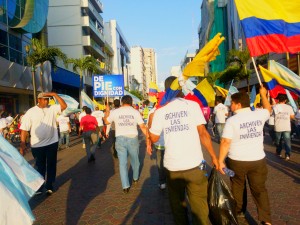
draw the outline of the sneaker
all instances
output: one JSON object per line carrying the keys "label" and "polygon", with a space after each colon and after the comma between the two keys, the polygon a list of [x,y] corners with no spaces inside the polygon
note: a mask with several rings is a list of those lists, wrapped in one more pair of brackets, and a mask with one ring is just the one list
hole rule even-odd
{"label": "sneaker", "polygon": [[53,191],[54,190],[48,189],[46,192],[47,195],[52,195]]}
{"label": "sneaker", "polygon": [[287,161],[291,158],[289,156],[286,156],[285,160]]}
{"label": "sneaker", "polygon": [[86,148],[86,145],[84,144],[83,143],[82,148]]}
{"label": "sneaker", "polygon": [[166,188],[166,184],[164,182],[163,184],[159,184],[160,191],[161,190],[165,190]]}
{"label": "sneaker", "polygon": [[241,213],[237,213],[237,217],[240,218],[245,218],[245,213],[243,212],[239,212]]}
{"label": "sneaker", "polygon": [[34,195],[37,196],[42,194],[44,192],[37,190],[39,191],[36,191]]}
{"label": "sneaker", "polygon": [[139,179],[135,180],[133,180],[133,184],[136,185],[138,184]]}

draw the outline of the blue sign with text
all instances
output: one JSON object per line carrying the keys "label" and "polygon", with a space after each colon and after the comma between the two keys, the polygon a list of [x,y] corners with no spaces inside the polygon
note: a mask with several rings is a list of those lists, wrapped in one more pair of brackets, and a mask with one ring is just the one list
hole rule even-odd
{"label": "blue sign with text", "polygon": [[123,96],[124,94],[124,79],[123,75],[94,75],[93,78],[93,96],[96,97],[105,97],[109,96],[110,97],[114,97]]}

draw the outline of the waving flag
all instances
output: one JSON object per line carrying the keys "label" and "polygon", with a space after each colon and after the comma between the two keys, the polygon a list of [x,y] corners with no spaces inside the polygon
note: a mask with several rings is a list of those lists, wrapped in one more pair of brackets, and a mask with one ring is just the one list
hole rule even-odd
{"label": "waving flag", "polygon": [[215,86],[215,87],[217,90],[221,95],[221,96],[225,98],[227,96],[228,92],[229,91],[219,86]]}
{"label": "waving flag", "polygon": [[82,101],[82,106],[86,106],[88,107],[93,111],[95,107],[95,104],[93,102],[86,93],[82,90],[81,92],[81,96],[80,94]]}
{"label": "waving flag", "polygon": [[295,114],[297,113],[298,109],[297,105],[289,91],[286,89],[285,92],[286,90],[287,97],[291,106],[292,107]]}
{"label": "waving flag", "polygon": [[300,86],[296,86],[296,79],[291,79],[294,81],[293,82],[286,77],[282,76],[282,74],[278,74],[278,75],[260,66],[259,66],[262,76],[264,80],[265,81],[271,97],[274,98],[276,98],[279,93],[286,94],[284,88],[290,91],[294,92],[293,98],[297,98],[297,96],[295,96],[295,94],[299,96],[300,94]]}
{"label": "waving flag", "polygon": [[257,56],[271,52],[282,53],[286,52],[295,53],[300,51],[300,16],[299,12],[300,6],[300,1],[296,0],[287,1],[279,0],[262,0],[258,1],[248,0],[235,0],[237,9],[243,28],[249,50],[251,56]]}
{"label": "waving flag", "polygon": [[42,176],[28,164],[24,157],[20,155],[16,148],[14,147],[6,140],[0,135],[0,144],[1,142],[0,151],[0,203],[6,203],[1,205],[0,220],[6,224],[31,224],[34,220],[34,216],[28,203],[28,201],[34,194],[44,182]]}
{"label": "waving flag", "polygon": [[96,108],[96,106],[100,109],[98,110],[103,110],[107,107],[106,106],[99,103],[94,99],[93,98],[93,103],[95,106]]}
{"label": "waving flag", "polygon": [[225,100],[224,105],[229,106],[231,105],[231,95],[235,93],[239,92],[237,88],[233,86],[233,81],[232,81],[228,91],[228,93]]}
{"label": "waving flag", "polygon": [[255,109],[256,104],[259,103],[260,103],[261,97],[260,99],[260,94],[256,94],[256,90],[255,85],[253,85],[250,96],[250,107],[253,112]]}
{"label": "waving flag", "polygon": [[[185,81],[191,76],[204,76],[204,72],[205,64],[210,61],[215,60],[216,56],[219,55],[219,51],[218,47],[225,39],[223,36],[222,38],[220,33],[219,33],[215,35],[215,37],[208,42],[195,57],[184,69],[182,74],[183,78]],[[162,100],[160,104],[163,105],[165,104],[177,96],[181,89],[178,78],[172,82],[171,88],[167,89],[163,99]]]}
{"label": "waving flag", "polygon": [[148,95],[151,96],[156,96],[158,93],[159,92],[157,84],[151,81],[149,84],[149,90]]}
{"label": "waving flag", "polygon": [[185,96],[185,99],[193,100],[194,101],[198,102],[198,103],[201,107],[205,107],[210,106],[208,107],[213,107],[215,103],[215,94],[214,90],[207,80],[206,78],[200,82],[193,90],[193,92],[194,94],[189,93],[189,94]]}

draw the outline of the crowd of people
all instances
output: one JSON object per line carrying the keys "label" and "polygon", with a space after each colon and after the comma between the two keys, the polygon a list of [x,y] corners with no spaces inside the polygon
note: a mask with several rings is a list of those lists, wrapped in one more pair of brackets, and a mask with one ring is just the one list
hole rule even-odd
{"label": "crowd of people", "polygon": [[[137,184],[140,176],[139,147],[138,133],[140,128],[145,137],[148,155],[156,153],[157,167],[159,176],[158,185],[161,190],[168,189],[169,199],[175,223],[181,225],[188,224],[187,207],[187,198],[191,209],[193,224],[208,224],[207,181],[206,171],[199,169],[199,165],[204,161],[203,150],[208,152],[214,167],[223,174],[226,167],[234,171],[236,175],[230,178],[232,193],[237,203],[236,212],[238,217],[245,217],[246,207],[245,190],[248,182],[258,210],[259,220],[265,225],[271,224],[271,215],[267,190],[265,186],[267,178],[267,169],[263,143],[265,126],[267,126],[278,156],[288,161],[291,156],[291,134],[295,133],[299,138],[300,132],[300,110],[294,112],[292,107],[288,105],[286,95],[278,94],[277,103],[271,105],[267,97],[266,88],[260,87],[261,101],[255,110],[251,110],[249,96],[245,93],[236,93],[231,96],[231,106],[224,106],[222,97],[216,97],[215,108],[199,107],[198,103],[184,99],[181,91],[177,96],[164,106],[160,106],[159,100],[157,105],[151,105],[147,99],[138,111],[132,101],[132,96],[126,95],[120,99],[115,99],[111,108],[108,104],[103,112],[97,107],[92,109],[84,105],[81,113],[73,113],[67,116],[62,115],[63,110],[67,108],[65,101],[54,92],[38,94],[38,104],[30,109],[23,115],[14,117],[6,112],[1,112],[0,127],[0,135],[7,137],[10,127],[17,124],[21,131],[20,140],[20,153],[25,154],[29,137],[31,151],[35,161],[35,168],[44,177],[45,182],[35,194],[40,194],[45,192],[50,195],[54,192],[54,184],[56,175],[57,151],[61,149],[70,147],[70,133],[73,131],[83,138],[83,146],[86,151],[88,164],[96,161],[95,152],[97,148],[101,148],[101,144],[105,138],[112,137],[112,145],[113,155],[118,158],[121,184],[124,193],[129,193],[131,185]],[[207,123],[212,123],[217,141],[220,145],[219,156],[212,144],[212,139],[208,131]],[[171,76],[165,80],[165,89],[169,88],[176,77]],[[128,172],[128,156],[132,167],[133,179],[130,183]],[[59,104],[49,106],[49,98],[55,98]],[[284,148],[285,154],[281,154]]]}

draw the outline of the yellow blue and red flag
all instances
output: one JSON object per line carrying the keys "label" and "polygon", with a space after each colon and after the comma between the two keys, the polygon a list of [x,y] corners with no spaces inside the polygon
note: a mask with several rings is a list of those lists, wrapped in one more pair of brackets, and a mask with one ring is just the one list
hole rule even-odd
{"label": "yellow blue and red flag", "polygon": [[[216,59],[216,56],[220,54],[218,48],[221,43],[225,40],[225,38],[221,36],[221,33],[217,33],[214,38],[209,41],[199,52],[195,57],[184,69],[182,74],[185,81],[191,76],[204,76],[204,70],[206,63]],[[167,89],[165,94],[161,102],[160,101],[160,105],[163,105],[167,103],[177,96],[181,89],[178,78],[177,77],[172,83],[171,87]]]}
{"label": "yellow blue and red flag", "polygon": [[148,95],[151,96],[156,96],[158,93],[159,92],[157,84],[151,81],[150,80],[149,86],[149,90]]}
{"label": "yellow blue and red flag", "polygon": [[215,94],[214,90],[207,80],[206,78],[200,82],[193,90],[193,94],[190,93],[185,96],[185,99],[196,101],[200,106],[201,107],[213,107],[215,103]]}
{"label": "yellow blue and red flag", "polygon": [[290,91],[294,99],[298,97],[296,95],[300,96],[300,77],[295,74],[290,70],[282,65],[278,63],[273,60],[269,60],[269,70],[266,69],[261,66],[259,66],[260,69],[264,80],[266,83],[268,89],[272,98],[276,98],[279,93],[287,94],[286,93],[284,89],[284,88]]}
{"label": "yellow blue and red flag", "polygon": [[228,94],[228,90],[219,86],[215,85],[216,90],[220,93],[223,98],[227,98],[226,97]]}
{"label": "yellow blue and red flag", "polygon": [[249,50],[251,56],[259,56],[271,52],[282,53],[286,52],[295,53],[300,51],[300,15],[299,11],[300,7],[300,1],[296,0],[285,1],[281,0],[262,0],[258,1],[248,0],[235,0],[235,2],[244,32]]}

